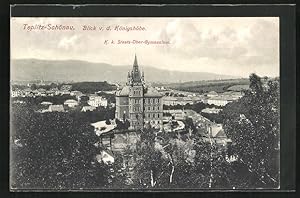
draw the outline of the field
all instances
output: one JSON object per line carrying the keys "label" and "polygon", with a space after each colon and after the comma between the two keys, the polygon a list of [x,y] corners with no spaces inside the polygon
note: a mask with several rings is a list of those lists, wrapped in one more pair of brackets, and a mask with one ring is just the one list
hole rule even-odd
{"label": "field", "polygon": [[228,91],[240,91],[249,87],[249,80],[247,79],[230,79],[228,80],[222,80],[202,81],[196,81],[180,83],[164,84],[165,87],[177,90],[184,91],[202,93],[206,93],[212,91],[214,91],[220,93]]}

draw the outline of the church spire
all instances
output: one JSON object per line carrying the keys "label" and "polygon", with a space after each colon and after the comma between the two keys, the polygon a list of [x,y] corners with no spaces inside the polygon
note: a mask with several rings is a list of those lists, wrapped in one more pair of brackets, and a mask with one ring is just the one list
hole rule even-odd
{"label": "church spire", "polygon": [[141,74],[138,66],[137,57],[135,53],[134,63],[133,64],[132,77],[134,82],[141,82]]}
{"label": "church spire", "polygon": [[137,57],[135,53],[135,56],[133,66],[133,71],[135,71],[133,72],[138,71],[138,66]]}

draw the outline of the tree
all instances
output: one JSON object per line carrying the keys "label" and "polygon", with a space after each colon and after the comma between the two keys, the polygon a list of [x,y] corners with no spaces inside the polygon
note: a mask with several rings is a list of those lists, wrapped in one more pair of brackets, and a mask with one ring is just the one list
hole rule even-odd
{"label": "tree", "polygon": [[36,84],[32,84],[30,88],[32,89],[30,90],[36,90],[37,89],[37,85]]}
{"label": "tree", "polygon": [[238,155],[239,161],[245,165],[252,174],[255,179],[248,183],[248,187],[277,187],[279,184],[279,166],[279,113],[279,82],[276,80],[269,80],[265,82],[262,82],[261,78],[255,74],[250,74],[250,90],[245,92],[245,96],[238,101],[228,105],[223,110],[225,134],[233,140],[233,152]]}
{"label": "tree", "polygon": [[194,124],[193,119],[188,117],[188,118],[185,119],[185,123],[186,127],[187,130],[191,129],[193,132],[197,132],[195,131],[197,130]]}
{"label": "tree", "polygon": [[[12,133],[11,169],[14,180],[12,186],[22,189],[32,188],[37,189],[49,188],[56,189],[103,188],[106,184],[105,169],[99,166],[95,161],[95,157],[98,151],[94,145],[98,139],[89,123],[84,120],[73,117],[68,113],[53,112],[40,114],[33,111],[30,106],[22,105],[17,105],[12,107],[13,108],[11,120],[13,128]],[[18,142],[18,144],[13,143]]]}
{"label": "tree", "polygon": [[126,122],[123,122],[118,119],[116,119],[116,125],[117,125],[116,129],[125,130],[127,130],[129,128],[130,124],[131,123],[127,120],[124,121]]}
{"label": "tree", "polygon": [[108,125],[112,124],[111,123],[109,119],[106,119],[105,123]]}

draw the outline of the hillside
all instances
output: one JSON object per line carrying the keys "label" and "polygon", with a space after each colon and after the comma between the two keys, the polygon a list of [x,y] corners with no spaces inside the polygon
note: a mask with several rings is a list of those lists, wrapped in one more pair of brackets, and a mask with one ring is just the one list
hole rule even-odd
{"label": "hillside", "polygon": [[[17,59],[11,61],[11,80],[16,81],[31,81],[35,80],[54,81],[74,81],[74,82],[91,81],[126,82],[127,73],[131,68],[131,66],[115,66],[104,63],[93,63],[84,61],[72,60],[50,60],[28,59]],[[145,80],[148,82],[182,82],[191,81],[210,80],[214,80],[238,78],[234,76],[221,75],[212,73],[198,72],[192,72],[170,71],[147,66],[143,66],[145,74]]]}
{"label": "hillside", "polygon": [[212,91],[220,92],[231,91],[239,91],[250,88],[249,87],[249,79],[241,78],[239,79],[233,79],[219,80],[199,81],[186,82],[182,83],[176,83],[166,84],[163,86],[170,88],[182,91],[195,92],[200,93],[204,93]]}

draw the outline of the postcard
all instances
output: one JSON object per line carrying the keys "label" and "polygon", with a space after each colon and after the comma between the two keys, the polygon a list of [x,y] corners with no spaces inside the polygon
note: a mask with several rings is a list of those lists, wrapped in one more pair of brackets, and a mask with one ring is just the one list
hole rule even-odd
{"label": "postcard", "polygon": [[10,191],[35,190],[41,191],[138,190],[214,190],[280,189],[280,53],[279,17],[11,17],[10,23],[11,27],[10,126]]}

